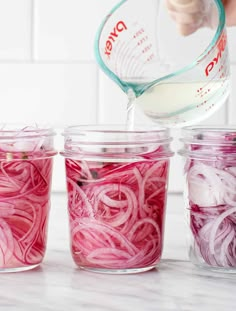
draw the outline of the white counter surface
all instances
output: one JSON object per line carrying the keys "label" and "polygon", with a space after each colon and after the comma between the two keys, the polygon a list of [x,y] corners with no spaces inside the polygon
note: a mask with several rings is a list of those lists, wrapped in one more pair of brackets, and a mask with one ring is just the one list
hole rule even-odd
{"label": "white counter surface", "polygon": [[186,242],[186,231],[183,210],[183,203],[181,195],[169,195],[166,220],[165,241],[163,257],[158,269],[152,271],[134,275],[112,275],[98,274],[79,270],[75,265],[71,257],[69,247],[68,220],[66,206],[66,194],[53,194],[49,231],[47,252],[43,264],[37,269],[25,272],[1,274],[0,291],[0,311],[17,310],[21,311],[32,310],[61,310],[66,311],[76,310],[81,311],[85,310],[102,311],[155,311],[164,311],[168,310],[179,311],[236,311],[236,274],[225,274],[206,271],[193,266],[188,260]]}

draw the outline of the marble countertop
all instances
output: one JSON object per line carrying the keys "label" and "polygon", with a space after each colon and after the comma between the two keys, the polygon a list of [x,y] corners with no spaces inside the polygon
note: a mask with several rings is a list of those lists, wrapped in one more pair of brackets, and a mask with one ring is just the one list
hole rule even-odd
{"label": "marble countertop", "polygon": [[183,209],[183,203],[181,195],[169,195],[167,210],[164,251],[161,263],[156,270],[134,275],[112,275],[100,274],[79,270],[75,265],[71,257],[69,247],[69,233],[65,194],[53,194],[50,218],[47,252],[43,264],[34,270],[17,273],[7,273],[1,274],[0,291],[0,311],[16,310],[20,311],[33,310],[65,310],[121,311],[164,311],[168,310],[179,311],[236,311],[236,275],[210,272],[194,267],[188,260],[186,242],[186,230]]}

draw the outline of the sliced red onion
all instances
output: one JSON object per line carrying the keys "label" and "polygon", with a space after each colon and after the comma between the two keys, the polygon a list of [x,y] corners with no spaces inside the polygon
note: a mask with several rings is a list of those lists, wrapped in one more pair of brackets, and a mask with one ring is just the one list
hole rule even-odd
{"label": "sliced red onion", "polygon": [[72,253],[75,261],[80,266],[113,269],[140,268],[156,264],[161,256],[162,248],[164,220],[169,160],[152,161],[148,160],[141,160],[137,162],[125,163],[113,162],[113,163],[85,161],[66,159],[68,199],[68,204],[70,219]]}

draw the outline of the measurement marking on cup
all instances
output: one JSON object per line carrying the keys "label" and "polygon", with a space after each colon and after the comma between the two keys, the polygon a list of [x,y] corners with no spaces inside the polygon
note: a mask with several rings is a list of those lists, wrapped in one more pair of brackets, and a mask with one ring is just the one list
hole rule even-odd
{"label": "measurement marking on cup", "polygon": [[106,39],[105,50],[105,55],[109,56],[107,57],[109,58],[113,48],[113,45],[121,32],[124,32],[122,31],[127,30],[127,27],[124,21],[118,21],[114,28],[113,29],[110,33],[107,40]]}
{"label": "measurement marking on cup", "polygon": [[[215,73],[208,82],[203,85],[202,86],[201,88],[197,89],[197,91],[195,95],[195,97],[203,97],[207,89],[207,92],[215,92],[215,87],[214,89],[215,81],[219,79],[218,78],[220,78],[222,82],[221,86],[224,86],[225,82],[226,84],[228,73],[229,75],[229,68],[225,62],[226,62],[227,56],[229,54],[225,53],[224,54],[222,57],[223,58],[221,62],[222,62],[226,65],[221,65],[219,71],[218,70]],[[219,72],[223,73],[219,77]]]}
{"label": "measurement marking on cup", "polygon": [[227,38],[225,33],[223,33],[217,45],[218,51],[217,55],[213,59],[207,66],[205,69],[205,72],[206,76],[209,76],[210,73],[221,58],[223,53],[225,50],[227,43]]}

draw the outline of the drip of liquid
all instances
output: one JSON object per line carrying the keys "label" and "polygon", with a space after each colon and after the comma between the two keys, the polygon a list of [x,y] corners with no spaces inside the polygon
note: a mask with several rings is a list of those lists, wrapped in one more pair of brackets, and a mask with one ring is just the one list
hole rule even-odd
{"label": "drip of liquid", "polygon": [[134,91],[131,89],[130,88],[127,94],[128,98],[127,110],[126,119],[126,126],[127,130],[132,131],[134,128],[134,115],[135,107],[136,97]]}

